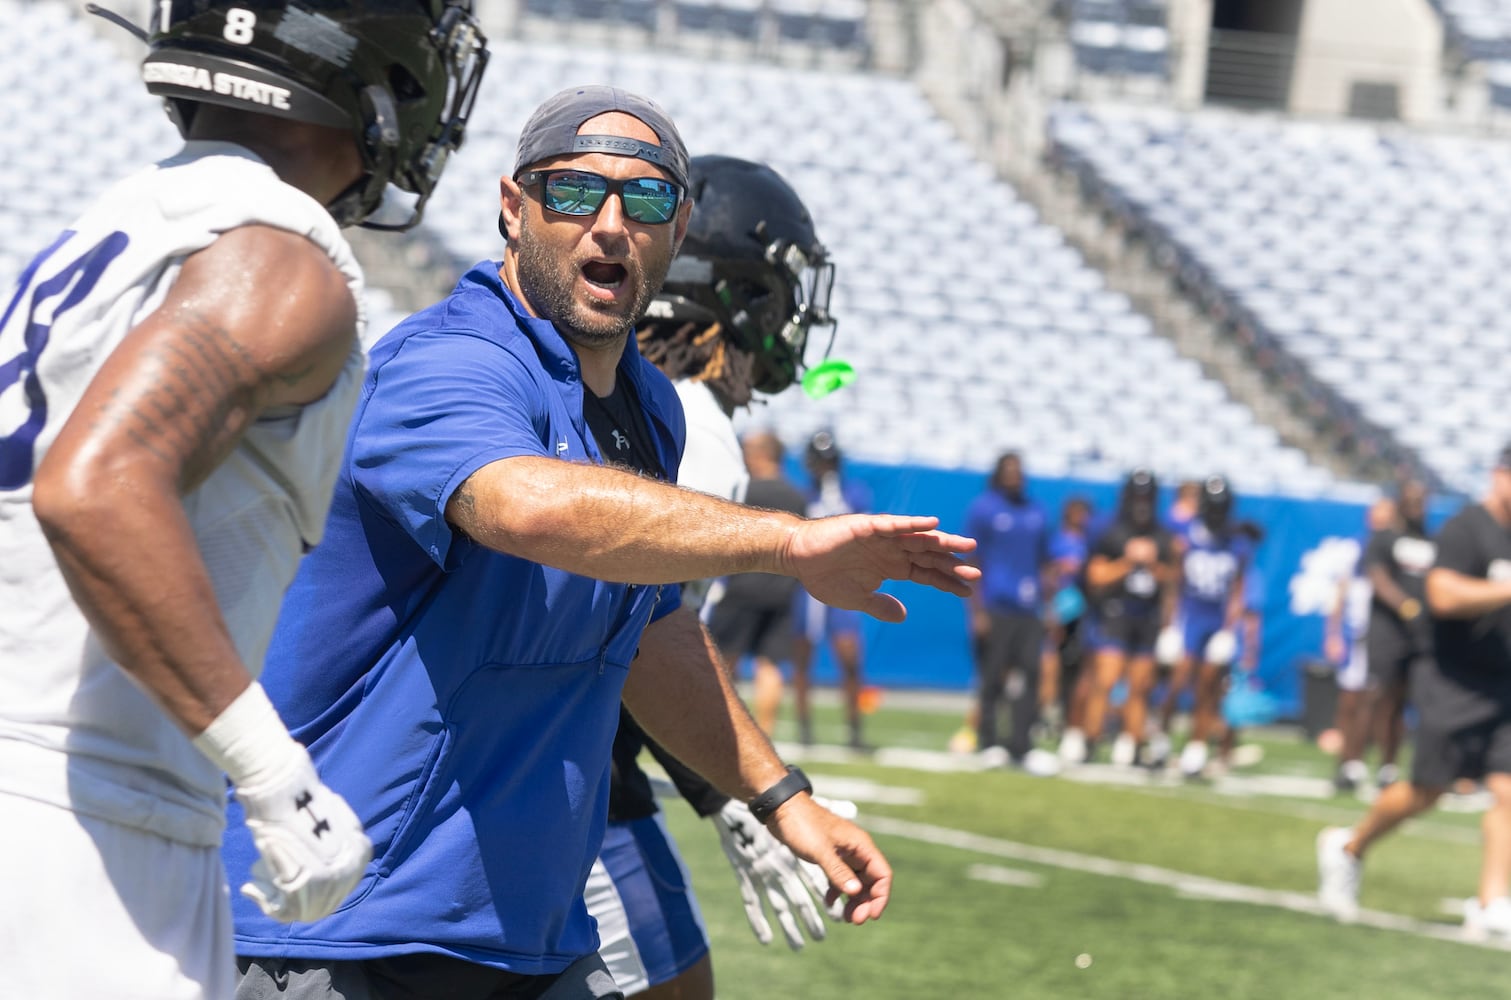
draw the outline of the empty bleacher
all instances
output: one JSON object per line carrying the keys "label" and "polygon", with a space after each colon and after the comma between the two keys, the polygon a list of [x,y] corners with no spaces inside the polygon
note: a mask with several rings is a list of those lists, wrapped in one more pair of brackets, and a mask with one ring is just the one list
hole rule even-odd
{"label": "empty bleacher", "polygon": [[1065,106],[1052,119],[1053,140],[1093,190],[1171,251],[1193,293],[1252,327],[1265,343],[1299,363],[1369,423],[1388,432],[1451,488],[1477,493],[1489,461],[1511,432],[1504,400],[1506,361],[1511,345],[1511,286],[1503,279],[1511,259],[1511,208],[1503,197],[1511,178],[1511,147],[1503,142],[1416,134],[1365,125],[1304,123],[1219,113],[1183,115],[1174,112]]}
{"label": "empty bleacher", "polygon": [[791,441],[824,424],[833,425],[855,454],[877,461],[984,467],[1004,445],[1022,447],[1038,472],[1111,476],[1138,462],[1154,463],[1171,476],[1227,471],[1248,489],[1327,489],[1331,476],[1285,445],[1163,338],[1024,202],[956,139],[913,84],[872,75],[783,70],[755,64],[714,64],[685,58],[500,43],[480,100],[467,145],[456,157],[426,220],[456,252],[459,264],[501,252],[492,223],[499,174],[512,169],[518,130],[535,105],[561,87],[591,81],[612,82],[658,99],[676,118],[691,149],[765,160],[784,173],[808,203],[839,266],[834,309],[841,318],[835,353],[855,363],[861,376],[854,386],[818,404],[792,390],[743,419],[773,425]]}
{"label": "empty bleacher", "polygon": [[1077,65],[1083,70],[1097,74],[1166,77],[1170,71],[1170,37],[1168,29],[1168,9],[1163,0],[1069,0],[1070,37]]}
{"label": "empty bleacher", "polygon": [[[693,152],[714,151],[765,160],[783,172],[809,203],[840,267],[834,306],[842,321],[834,353],[853,361],[861,376],[854,386],[819,403],[792,390],[743,419],[772,425],[793,442],[820,425],[833,425],[856,457],[946,467],[985,467],[1003,446],[1020,447],[1040,474],[1118,475],[1134,463],[1151,463],[1171,477],[1226,471],[1245,489],[1312,491],[1332,488],[1332,476],[1283,443],[1190,360],[1184,358],[1007,185],[958,141],[913,83],[873,75],[708,62],[688,57],[498,42],[467,146],[456,156],[425,223],[461,266],[501,253],[494,225],[498,175],[512,169],[518,128],[540,100],[566,85],[595,81],[614,82],[654,97],[675,115]],[[11,32],[0,68],[8,127],[0,130],[0,258],[8,278],[76,211],[122,172],[176,148],[177,138],[157,103],[140,88],[133,63],[94,35],[66,5],[0,2]],[[398,315],[381,289],[368,304],[378,334]],[[75,86],[60,92],[51,69],[68,64]]]}
{"label": "empty bleacher", "polygon": [[1443,18],[1446,39],[1467,62],[1485,64],[1485,81],[1491,102],[1500,109],[1511,109],[1511,0],[1431,0],[1432,6],[1437,9]]}

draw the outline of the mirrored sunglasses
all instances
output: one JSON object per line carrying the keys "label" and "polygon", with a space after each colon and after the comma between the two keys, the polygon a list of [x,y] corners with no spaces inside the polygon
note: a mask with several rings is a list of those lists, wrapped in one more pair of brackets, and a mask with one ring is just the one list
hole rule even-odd
{"label": "mirrored sunglasses", "polygon": [[588,217],[597,213],[610,193],[619,195],[625,217],[638,223],[656,225],[672,221],[682,196],[681,188],[669,181],[653,177],[613,179],[591,172],[579,170],[528,171],[519,178],[523,186],[540,186],[542,204],[550,211],[569,216]]}

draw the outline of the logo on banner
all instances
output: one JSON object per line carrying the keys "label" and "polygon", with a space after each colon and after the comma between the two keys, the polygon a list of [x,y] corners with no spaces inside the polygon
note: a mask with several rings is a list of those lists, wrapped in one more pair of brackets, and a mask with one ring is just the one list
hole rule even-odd
{"label": "logo on banner", "polygon": [[1330,536],[1302,555],[1297,572],[1289,579],[1290,611],[1298,615],[1327,615],[1337,602],[1339,582],[1353,576],[1360,554],[1358,539]]}

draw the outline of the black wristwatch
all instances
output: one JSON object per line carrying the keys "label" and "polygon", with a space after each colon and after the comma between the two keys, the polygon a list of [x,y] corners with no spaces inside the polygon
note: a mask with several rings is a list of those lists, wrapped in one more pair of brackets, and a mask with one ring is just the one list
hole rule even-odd
{"label": "black wristwatch", "polygon": [[797,794],[804,792],[812,793],[812,784],[803,772],[797,767],[789,766],[787,775],[748,803],[749,809],[758,822],[766,823],[780,806]]}

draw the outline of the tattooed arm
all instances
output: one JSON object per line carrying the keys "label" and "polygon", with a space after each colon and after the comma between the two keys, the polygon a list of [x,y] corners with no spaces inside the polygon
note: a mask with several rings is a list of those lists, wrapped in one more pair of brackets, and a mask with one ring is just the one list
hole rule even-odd
{"label": "tattooed arm", "polygon": [[32,504],[76,601],[116,661],[191,735],[201,732],[251,681],[226,628],[182,502],[226,457],[251,422],[268,407],[311,402],[326,394],[344,364],[354,336],[356,307],[341,273],[320,249],[303,237],[270,227],[248,226],[225,233],[208,248],[189,257],[162,305],[133,330],[104,362],[36,472]]}

